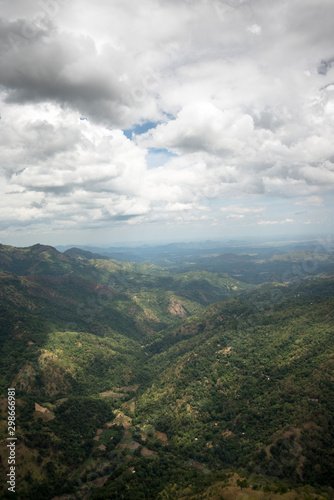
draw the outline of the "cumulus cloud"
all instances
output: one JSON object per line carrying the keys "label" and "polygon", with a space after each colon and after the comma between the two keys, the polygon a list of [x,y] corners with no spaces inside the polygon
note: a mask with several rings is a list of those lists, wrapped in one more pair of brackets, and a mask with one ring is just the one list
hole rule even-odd
{"label": "cumulus cloud", "polygon": [[[270,3],[263,0],[195,0],[188,2],[157,0],[101,2],[94,6],[86,0],[64,0],[13,2],[2,0],[0,25],[0,93],[1,199],[3,227],[19,231],[23,227],[79,228],[155,224],[218,224],[222,221],[238,224],[281,225],[294,222],[277,203],[277,217],[259,221],[265,210],[262,199],[292,200],[292,205],[308,206],[310,210],[321,207],[323,197],[333,192],[334,182],[334,124],[333,3],[326,0]],[[247,206],[244,200],[251,197],[257,203]]]}
{"label": "cumulus cloud", "polygon": [[253,131],[253,119],[247,114],[236,116],[236,113],[231,111],[224,112],[215,106],[210,102],[196,102],[191,104],[184,106],[177,116],[175,120],[170,120],[168,123],[159,125],[153,130],[141,135],[138,140],[138,143],[150,147],[165,147],[177,153],[187,152],[204,151],[222,154],[233,151],[242,145],[242,144]]}

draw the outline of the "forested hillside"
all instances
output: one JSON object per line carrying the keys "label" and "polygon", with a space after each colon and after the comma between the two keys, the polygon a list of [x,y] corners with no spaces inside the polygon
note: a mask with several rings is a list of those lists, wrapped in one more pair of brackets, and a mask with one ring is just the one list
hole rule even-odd
{"label": "forested hillside", "polygon": [[[334,392],[333,303],[334,281],[330,274],[306,275],[303,279],[252,285],[225,274],[200,270],[169,269],[148,263],[130,263],[76,249],[61,253],[51,247],[36,246],[25,249],[4,246],[0,247],[0,367],[1,397],[0,444],[2,489],[1,498],[10,498],[5,483],[7,464],[7,387],[15,387],[17,396],[17,499],[77,498],[108,499],[162,499],[237,498],[241,492],[249,498],[334,498]],[[277,260],[272,255],[265,266]]]}

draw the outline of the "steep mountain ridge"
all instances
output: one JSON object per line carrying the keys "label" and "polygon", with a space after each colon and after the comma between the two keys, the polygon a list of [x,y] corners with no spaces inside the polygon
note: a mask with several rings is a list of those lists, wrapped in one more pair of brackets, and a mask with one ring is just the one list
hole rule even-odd
{"label": "steep mountain ridge", "polygon": [[0,245],[0,270],[6,273],[10,273],[18,275],[41,274],[64,274],[68,272],[70,265],[74,263],[53,247],[46,245],[36,244],[30,247],[18,248],[6,245]]}
{"label": "steep mountain ridge", "polygon": [[[332,498],[334,479],[334,444],[333,311],[334,279],[329,277],[308,278],[300,283],[269,283],[253,288],[225,274],[204,271],[174,272],[148,264],[123,263],[90,255],[64,256],[47,247],[38,245],[25,250],[0,247],[0,255],[5,262],[0,280],[0,348],[1,409],[0,432],[1,475],[5,477],[7,431],[5,417],[7,387],[15,386],[17,391],[18,479],[18,499],[51,499],[57,494],[69,498],[115,499],[204,498],[217,487],[221,498],[236,498],[242,487],[254,499],[293,488],[292,498]],[[43,264],[50,274],[34,274]],[[13,275],[15,269],[24,270],[25,275]],[[7,498],[4,486],[0,495]]]}
{"label": "steep mountain ridge", "polygon": [[[16,359],[11,353],[20,353],[21,359],[25,359],[30,372],[30,364],[40,358],[40,349],[44,349],[51,337],[55,340],[65,332],[76,332],[110,339],[110,346],[118,352],[124,345],[128,346],[127,355],[133,361],[143,349],[140,345],[150,343],[167,327],[172,327],[185,318],[201,310],[208,303],[240,293],[247,286],[225,275],[221,276],[210,273],[189,273],[181,278],[155,266],[141,264],[121,263],[85,254],[85,258],[64,255],[49,246],[35,245],[22,249],[5,246],[0,247],[0,272],[0,298],[2,331],[0,337],[0,343],[3,347],[2,362],[4,378],[1,383],[8,386],[15,371]],[[33,392],[41,390],[35,385],[42,367],[37,361],[38,369],[34,368],[35,377],[31,377],[26,389]],[[71,370],[67,369],[68,374],[79,373],[80,357],[73,356],[77,361],[73,362]],[[58,371],[65,371],[65,355],[57,355]],[[78,390],[74,377],[66,386],[67,391]],[[128,383],[129,376],[124,381],[119,376],[114,385]],[[120,373],[125,372],[121,368],[123,361],[122,355],[117,364]],[[96,384],[103,388],[102,375],[99,382],[94,378]],[[11,274],[15,271],[21,271],[21,275]],[[198,287],[199,282],[205,286]]]}

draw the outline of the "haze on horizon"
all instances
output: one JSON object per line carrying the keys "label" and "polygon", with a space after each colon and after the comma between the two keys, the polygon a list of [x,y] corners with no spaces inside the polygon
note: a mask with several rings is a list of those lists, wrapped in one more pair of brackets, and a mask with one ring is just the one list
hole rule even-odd
{"label": "haze on horizon", "polygon": [[0,0],[0,204],[0,243],[26,246],[37,242],[54,245],[111,245],[116,242],[188,241],[234,239],[310,238],[331,232],[333,216],[334,155],[334,36],[332,25],[334,5],[331,0],[303,0],[272,2],[261,0],[145,0],[99,1],[93,4],[85,0]]}

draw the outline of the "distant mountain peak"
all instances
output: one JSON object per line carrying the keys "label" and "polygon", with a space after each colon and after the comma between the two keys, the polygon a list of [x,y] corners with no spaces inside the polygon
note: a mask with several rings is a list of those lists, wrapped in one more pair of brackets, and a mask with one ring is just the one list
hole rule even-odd
{"label": "distant mountain peak", "polygon": [[87,260],[94,259],[102,259],[109,260],[110,258],[111,257],[100,255],[100,254],[85,250],[75,247],[74,247],[65,251],[63,254],[64,255],[76,258],[85,259],[89,259]]}

